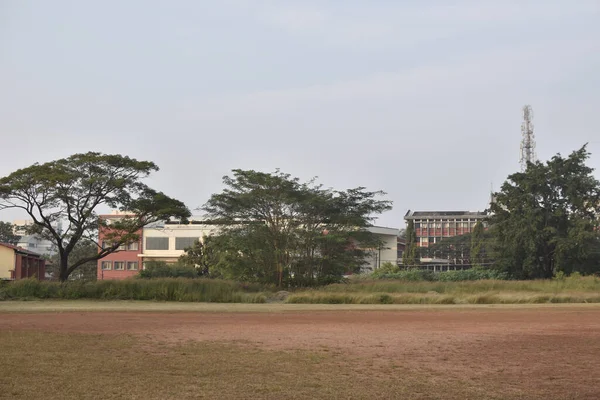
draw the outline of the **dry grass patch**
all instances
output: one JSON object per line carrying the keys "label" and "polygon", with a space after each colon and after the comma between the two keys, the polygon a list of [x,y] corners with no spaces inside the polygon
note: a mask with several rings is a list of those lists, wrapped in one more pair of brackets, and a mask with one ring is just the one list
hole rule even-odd
{"label": "dry grass patch", "polygon": [[445,379],[427,371],[412,371],[395,362],[381,362],[369,358],[351,357],[325,348],[315,351],[275,351],[261,350],[246,344],[205,342],[170,345],[141,340],[127,335],[92,335],[2,331],[0,337],[3,347],[3,355],[0,367],[0,398],[21,399],[171,399],[205,398],[210,399],[366,399],[387,398],[436,399],[497,399],[502,398],[466,381]]}

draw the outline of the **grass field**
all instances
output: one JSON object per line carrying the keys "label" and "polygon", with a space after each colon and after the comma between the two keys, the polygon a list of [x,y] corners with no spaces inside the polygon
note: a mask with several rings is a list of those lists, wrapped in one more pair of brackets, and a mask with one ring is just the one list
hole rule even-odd
{"label": "grass field", "polygon": [[519,305],[430,305],[224,304],[125,301],[79,301],[0,301],[0,341],[2,348],[0,367],[0,398],[24,399],[350,399],[600,399],[600,380],[597,356],[600,352],[600,305],[549,304]]}

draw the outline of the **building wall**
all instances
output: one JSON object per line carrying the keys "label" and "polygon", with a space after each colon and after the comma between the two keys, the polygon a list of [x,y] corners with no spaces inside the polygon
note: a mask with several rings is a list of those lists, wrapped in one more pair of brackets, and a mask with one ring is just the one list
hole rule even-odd
{"label": "building wall", "polygon": [[[130,246],[112,253],[99,260],[97,264],[97,280],[112,279],[123,279],[132,277],[137,275],[142,268],[141,258],[143,237],[143,230],[137,232],[140,238],[137,242],[137,249]],[[108,230],[102,229],[99,232],[99,244],[103,245],[107,231]],[[100,218],[114,219],[123,214],[100,215]],[[114,269],[121,264],[124,269]],[[135,267],[135,269],[129,269]]]}
{"label": "building wall", "polygon": [[15,264],[15,252],[13,249],[1,246],[0,247],[0,279],[11,279],[11,270],[14,270]]}
{"label": "building wall", "polygon": [[28,278],[35,277],[40,280],[45,280],[45,260],[37,256],[15,252],[15,266],[14,279],[24,279]]}
{"label": "building wall", "polygon": [[[201,240],[205,236],[209,236],[218,232],[218,227],[213,225],[191,224],[187,225],[167,225],[163,227],[149,228],[144,228],[143,253],[143,261],[157,261],[176,262],[179,257],[184,253],[184,249],[177,249],[178,238],[188,238],[190,244],[192,240]],[[149,248],[148,244],[155,238],[165,238],[168,244],[166,249],[157,249]]]}

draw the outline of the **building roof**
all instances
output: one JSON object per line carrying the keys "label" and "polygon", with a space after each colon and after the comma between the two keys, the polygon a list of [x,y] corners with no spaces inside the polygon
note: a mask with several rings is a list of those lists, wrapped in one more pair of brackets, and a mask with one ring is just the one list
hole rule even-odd
{"label": "building roof", "polygon": [[429,218],[433,219],[446,218],[483,218],[487,216],[487,212],[475,211],[414,211],[408,210],[404,218],[407,220],[414,219],[418,219]]}
{"label": "building roof", "polygon": [[19,253],[25,254],[37,257],[41,257],[41,255],[40,254],[29,251],[17,246],[6,243],[1,243],[0,241],[0,246],[6,247],[14,250]]}

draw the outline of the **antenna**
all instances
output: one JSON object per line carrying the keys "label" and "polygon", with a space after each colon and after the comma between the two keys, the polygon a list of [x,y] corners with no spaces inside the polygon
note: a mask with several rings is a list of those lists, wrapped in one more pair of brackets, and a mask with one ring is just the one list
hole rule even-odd
{"label": "antenna", "polygon": [[536,161],[535,148],[535,143],[534,136],[532,118],[533,120],[533,112],[531,106],[527,105],[523,107],[523,122],[521,127],[522,135],[521,147],[520,148],[521,153],[520,157],[521,169],[524,172],[526,169],[528,163]]}

